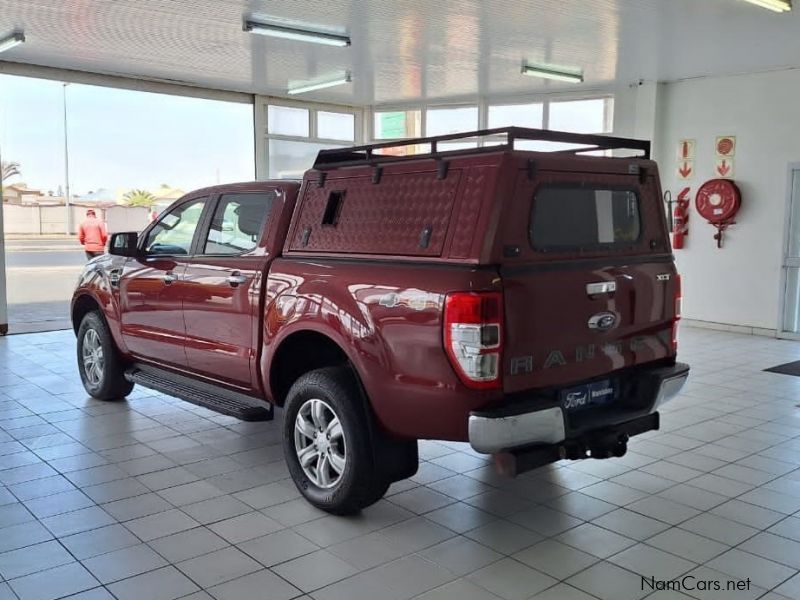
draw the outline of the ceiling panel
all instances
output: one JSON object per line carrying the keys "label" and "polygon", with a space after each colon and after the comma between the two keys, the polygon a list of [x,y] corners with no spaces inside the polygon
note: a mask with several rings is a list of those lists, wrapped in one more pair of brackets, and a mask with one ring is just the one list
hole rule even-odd
{"label": "ceiling panel", "polygon": [[[26,43],[0,56],[4,60],[47,66],[186,83],[211,88],[284,96],[290,84],[353,72],[352,84],[302,95],[305,99],[365,105],[401,103],[416,100],[452,100],[479,95],[495,97],[563,90],[595,89],[640,80],[665,80],[797,66],[800,61],[800,9],[782,16],[737,0],[334,0],[0,0],[0,37],[18,28],[26,33]],[[268,19],[291,25],[347,33],[352,39],[352,47],[338,48],[263,37],[242,31],[244,17]],[[523,59],[584,68],[586,81],[578,85],[547,82],[519,74]]]}

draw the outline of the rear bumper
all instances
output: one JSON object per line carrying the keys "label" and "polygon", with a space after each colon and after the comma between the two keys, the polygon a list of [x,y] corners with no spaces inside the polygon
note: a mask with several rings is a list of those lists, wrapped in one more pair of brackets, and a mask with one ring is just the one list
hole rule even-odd
{"label": "rear bumper", "polygon": [[689,365],[677,363],[673,366],[642,370],[635,375],[635,397],[629,398],[619,407],[609,410],[588,411],[577,417],[567,415],[558,402],[543,406],[541,402],[493,411],[477,411],[470,414],[468,426],[469,441],[473,449],[482,453],[492,453],[524,446],[557,444],[573,438],[577,438],[591,431],[618,426],[630,421],[639,420],[653,413],[662,405],[678,394],[688,378]]}

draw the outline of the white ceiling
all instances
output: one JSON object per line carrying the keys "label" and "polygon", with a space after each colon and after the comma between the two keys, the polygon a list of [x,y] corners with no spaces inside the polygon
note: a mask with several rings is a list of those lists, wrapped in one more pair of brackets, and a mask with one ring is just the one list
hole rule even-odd
{"label": "white ceiling", "polygon": [[[695,76],[728,74],[800,65],[800,5],[790,14],[773,13],[737,0],[0,0],[0,38],[15,29],[24,30],[28,42],[0,55],[2,60],[86,71],[172,81],[212,88],[284,96],[289,84],[352,71],[352,84],[302,95],[303,99],[364,105],[399,103],[420,99],[441,100],[483,96],[504,96],[562,90],[594,89],[643,80],[671,80]],[[346,33],[352,37],[352,47],[338,48],[267,38],[242,31],[242,21],[247,16]],[[519,74],[524,59],[584,68],[587,82],[577,85],[546,82]]]}

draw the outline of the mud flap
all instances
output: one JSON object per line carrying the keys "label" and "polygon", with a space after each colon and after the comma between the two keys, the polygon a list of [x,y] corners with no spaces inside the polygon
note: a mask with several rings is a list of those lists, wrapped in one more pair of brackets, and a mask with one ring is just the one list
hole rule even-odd
{"label": "mud flap", "polygon": [[361,380],[353,365],[349,363],[350,368],[360,390],[365,412],[368,416],[369,435],[377,474],[390,484],[416,475],[419,466],[418,443],[417,439],[405,439],[397,438],[383,431],[377,420]]}

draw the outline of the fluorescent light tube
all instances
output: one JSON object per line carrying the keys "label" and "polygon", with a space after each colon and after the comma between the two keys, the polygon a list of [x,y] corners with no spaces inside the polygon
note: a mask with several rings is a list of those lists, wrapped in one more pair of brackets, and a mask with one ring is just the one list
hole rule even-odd
{"label": "fluorescent light tube", "polygon": [[750,3],[775,12],[787,12],[792,9],[791,0],[744,0]]}
{"label": "fluorescent light tube", "polygon": [[526,75],[541,78],[574,83],[580,83],[584,81],[582,69],[567,69],[550,65],[526,63],[522,67],[522,73]]}
{"label": "fluorescent light tube", "polygon": [[341,85],[352,81],[351,75],[349,72],[344,75],[334,79],[323,81],[310,83],[287,89],[289,95],[294,95]]}
{"label": "fluorescent light tube", "polygon": [[244,30],[253,33],[279,38],[320,44],[341,47],[345,47],[351,44],[350,38],[346,36],[323,32],[294,28],[281,25],[251,21],[247,20],[244,25]]}
{"label": "fluorescent light tube", "polygon": [[7,37],[0,40],[0,52],[4,52],[21,44],[25,41],[24,33],[20,32],[16,32]]}

